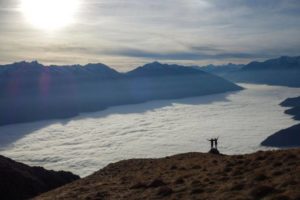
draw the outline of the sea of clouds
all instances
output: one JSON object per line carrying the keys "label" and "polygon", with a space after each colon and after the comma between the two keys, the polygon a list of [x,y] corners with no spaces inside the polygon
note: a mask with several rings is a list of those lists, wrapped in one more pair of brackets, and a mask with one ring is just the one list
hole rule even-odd
{"label": "sea of clouds", "polygon": [[211,137],[220,137],[219,148],[222,153],[231,154],[249,153],[268,148],[260,146],[260,142],[270,135],[279,130],[298,123],[283,113],[285,109],[277,104],[289,97],[300,96],[300,88],[245,84],[241,85],[247,89],[242,91],[176,100],[153,101],[141,104],[113,107],[100,112],[86,113],[72,119],[60,120],[50,120],[38,122],[13,125],[0,127],[0,154],[7,156],[30,165],[44,166],[48,169],[71,171],[82,176],[89,175],[110,163],[129,158],[161,157],[174,154],[194,151],[199,152],[208,152],[210,143],[206,140]]}

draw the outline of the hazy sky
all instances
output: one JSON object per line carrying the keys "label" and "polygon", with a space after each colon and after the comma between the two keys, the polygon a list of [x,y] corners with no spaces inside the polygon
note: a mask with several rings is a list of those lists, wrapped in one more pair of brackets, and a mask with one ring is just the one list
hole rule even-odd
{"label": "hazy sky", "polygon": [[[78,63],[83,64],[91,62],[101,62],[120,69],[125,70],[147,62],[157,60],[162,62],[192,64],[225,63],[230,62],[245,63],[251,60],[258,60],[285,55],[300,55],[300,0],[294,0],[151,0],[81,0],[79,7],[73,14],[72,21],[59,28],[54,30],[38,27],[29,21],[21,5],[23,0],[0,0],[0,63],[8,63],[23,60],[36,60],[48,64],[73,64]],[[66,1],[68,3],[60,8],[50,8],[49,13],[53,15],[68,7],[69,0],[60,0],[60,2]],[[50,23],[45,21],[45,27]]]}

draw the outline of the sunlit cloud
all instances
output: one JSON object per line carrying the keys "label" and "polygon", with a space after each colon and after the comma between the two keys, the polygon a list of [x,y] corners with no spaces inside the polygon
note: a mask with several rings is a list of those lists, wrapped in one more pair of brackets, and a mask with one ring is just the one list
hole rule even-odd
{"label": "sunlit cloud", "polygon": [[29,23],[33,24],[35,27],[40,28],[46,30],[51,30],[60,28],[65,26],[73,22],[74,15],[78,9],[80,3],[79,0],[20,0],[20,9],[23,13],[25,18],[27,19]]}
{"label": "sunlit cloud", "polygon": [[170,0],[160,1],[130,0],[126,1],[118,0],[88,0],[82,1],[75,17],[69,25],[61,27],[58,31],[40,31],[33,27],[24,17],[24,13],[18,10],[18,1],[0,0],[1,7],[0,12],[0,52],[6,52],[0,55],[0,62],[5,63],[20,60],[38,60],[46,63],[50,62],[56,64],[68,64],[94,62],[100,62],[121,68],[131,68],[143,63],[158,60],[164,62],[176,62],[184,64],[199,64],[237,62],[246,63],[252,60],[257,60],[286,55],[300,55],[300,3],[296,0],[279,0],[247,1],[230,0],[226,1],[216,0]]}

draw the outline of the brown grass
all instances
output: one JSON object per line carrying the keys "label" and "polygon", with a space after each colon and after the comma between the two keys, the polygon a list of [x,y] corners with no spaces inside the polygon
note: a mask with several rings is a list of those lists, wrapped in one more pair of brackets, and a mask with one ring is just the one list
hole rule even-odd
{"label": "brown grass", "polygon": [[123,161],[110,165],[90,176],[55,190],[44,194],[36,198],[41,200],[64,199],[124,199],[128,200],[167,199],[206,199],[221,200],[225,199],[238,200],[255,200],[259,199],[270,200],[300,200],[300,149],[294,149],[292,150],[271,151],[265,152],[261,151],[253,154],[233,156],[217,155],[198,153],[188,153],[160,159],[138,159]]}

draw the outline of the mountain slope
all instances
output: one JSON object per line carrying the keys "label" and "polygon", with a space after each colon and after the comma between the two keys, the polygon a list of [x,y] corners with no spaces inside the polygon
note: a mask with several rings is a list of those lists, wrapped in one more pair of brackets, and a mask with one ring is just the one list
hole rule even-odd
{"label": "mountain slope", "polygon": [[279,105],[287,107],[293,107],[285,111],[285,113],[291,115],[295,117],[292,117],[296,120],[300,120],[300,95],[299,97],[289,98],[284,101]]}
{"label": "mountain slope", "polygon": [[158,99],[166,99],[179,98],[212,94],[225,92],[226,91],[233,91],[242,89],[242,88],[224,79],[196,69],[190,67],[186,67],[177,65],[171,65],[155,62],[153,63],[147,64],[134,70],[127,73],[126,75],[129,81],[129,89],[132,96],[138,101],[142,101]]}
{"label": "mountain slope", "polygon": [[[278,131],[264,140],[264,141],[260,144],[264,146],[281,147],[299,147],[300,145],[300,124]],[[293,107],[285,111],[286,114],[292,115],[294,120],[300,120],[300,97],[297,97],[293,98],[289,98],[280,103],[281,106],[289,107]]]}
{"label": "mountain slope", "polygon": [[103,169],[87,177],[41,195],[35,198],[36,200],[71,199],[95,199],[112,200],[116,199],[120,200],[125,199],[136,200],[145,199],[194,199],[221,200],[228,199],[235,200],[239,199],[248,200],[268,199],[272,200],[295,199],[300,199],[300,149],[294,150],[259,152],[253,154],[229,156],[200,153],[189,153],[158,159],[136,159],[123,161],[109,165]]}
{"label": "mountain slope", "polygon": [[46,119],[66,118],[74,116],[82,112],[88,112],[102,110],[111,106],[138,103],[159,99],[170,99],[197,96],[239,90],[242,88],[234,84],[219,77],[188,67],[155,63],[148,64],[125,74],[116,71],[103,64],[90,64],[83,66],[78,65],[70,66],[44,66],[36,62],[22,62],[0,67],[0,125],[27,122]]}
{"label": "mountain slope", "polygon": [[293,107],[300,106],[300,95],[299,97],[289,98],[285,100],[281,103],[279,104],[282,106],[289,107]]}
{"label": "mountain slope", "polygon": [[46,170],[40,167],[30,167],[21,163],[17,162],[5,157],[0,156],[0,199],[11,200],[15,199],[16,200],[28,199],[29,198],[58,187],[71,182],[75,180],[79,179],[79,177],[69,172],[65,172],[61,171],[58,172]]}
{"label": "mountain slope", "polygon": [[295,125],[286,129],[281,130],[277,132],[270,136],[261,143],[263,146],[280,147],[299,147],[300,145],[300,124],[296,125]]}
{"label": "mountain slope", "polygon": [[285,113],[290,115],[294,116],[293,119],[298,120],[300,120],[300,106],[295,106],[297,107],[294,107],[285,111]]}

